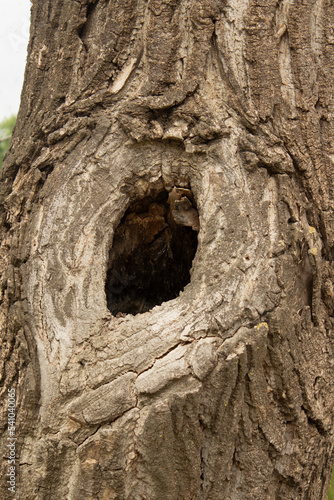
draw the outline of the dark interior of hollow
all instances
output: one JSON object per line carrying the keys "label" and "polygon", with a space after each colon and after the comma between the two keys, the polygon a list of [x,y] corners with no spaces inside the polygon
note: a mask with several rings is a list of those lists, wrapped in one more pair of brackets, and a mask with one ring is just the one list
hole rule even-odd
{"label": "dark interior of hollow", "polygon": [[168,192],[164,191],[154,196],[148,196],[136,202],[128,209],[115,232],[113,243],[109,257],[109,263],[105,288],[108,308],[113,315],[136,314],[145,312],[166,301],[176,298],[179,294],[190,281],[190,271],[197,247],[197,232],[192,227],[176,224],[171,215],[170,205],[168,203]]}

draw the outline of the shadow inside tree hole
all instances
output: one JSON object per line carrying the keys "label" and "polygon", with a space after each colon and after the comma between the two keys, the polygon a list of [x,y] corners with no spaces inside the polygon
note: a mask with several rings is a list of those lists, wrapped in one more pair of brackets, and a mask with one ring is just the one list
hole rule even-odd
{"label": "shadow inside tree hole", "polygon": [[112,246],[109,256],[109,262],[105,287],[108,308],[114,316],[143,313],[164,302],[176,298],[179,294],[190,281],[190,271],[197,247],[197,233],[199,228],[198,215],[193,195],[189,189],[181,188],[174,188],[172,192],[162,191],[156,195],[148,196],[134,203],[126,212],[115,232]]}

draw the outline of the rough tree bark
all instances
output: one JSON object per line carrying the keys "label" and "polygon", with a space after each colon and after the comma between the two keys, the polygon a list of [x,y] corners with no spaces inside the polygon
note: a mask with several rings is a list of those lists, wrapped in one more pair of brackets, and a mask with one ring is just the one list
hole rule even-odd
{"label": "rough tree bark", "polygon": [[[288,500],[325,498],[333,458],[333,252],[334,132],[333,127],[334,49],[334,7],[333,0],[34,0],[27,67],[19,114],[10,149],[3,166],[1,189],[1,468],[1,499],[171,499]],[[111,313],[113,295],[107,305],[106,285],[114,233],[122,220],[119,236],[131,234],[131,218],[160,217],[160,226],[166,229],[166,200],[123,220],[129,207],[174,189],[184,188],[183,200],[199,218],[198,244],[189,283],[177,297],[137,314]],[[11,388],[16,390],[15,493],[8,491],[8,393]],[[189,241],[180,236],[185,252]]]}

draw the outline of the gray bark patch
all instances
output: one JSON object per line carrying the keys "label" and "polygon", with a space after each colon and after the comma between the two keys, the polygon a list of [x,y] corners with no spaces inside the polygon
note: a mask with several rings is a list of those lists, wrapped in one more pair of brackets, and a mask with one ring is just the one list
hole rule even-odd
{"label": "gray bark patch", "polygon": [[69,409],[70,415],[80,422],[85,424],[87,423],[92,425],[114,420],[131,408],[135,406],[136,402],[136,398],[134,392],[134,381],[137,376],[133,373],[128,373],[116,380],[102,386],[91,392],[80,397],[70,405]]}

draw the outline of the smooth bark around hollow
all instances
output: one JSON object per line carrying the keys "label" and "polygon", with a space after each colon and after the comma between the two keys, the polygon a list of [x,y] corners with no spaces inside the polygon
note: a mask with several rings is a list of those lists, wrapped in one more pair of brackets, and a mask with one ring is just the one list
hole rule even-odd
{"label": "smooth bark around hollow", "polygon": [[[334,253],[334,122],[334,9],[332,0],[55,0],[33,0],[27,66],[18,119],[2,171],[1,196],[1,464],[1,498],[33,499],[268,500],[325,499],[333,463],[334,323],[333,257]],[[154,261],[155,247],[162,257],[188,250],[197,235],[189,282],[176,297],[161,303],[164,280],[156,280],[158,303],[133,308],[113,310],[115,284],[112,266],[120,262],[118,273],[127,287],[131,277],[122,273],[122,252],[112,246],[125,235],[145,235],[152,246],[147,263]],[[8,390],[16,390],[16,494],[8,492]],[[134,252],[145,251],[139,241],[126,236]],[[166,198],[173,192],[181,193],[176,208]],[[171,247],[171,238],[182,238],[182,244]],[[188,233],[172,229],[181,221]],[[156,265],[170,265],[160,256]]]}

